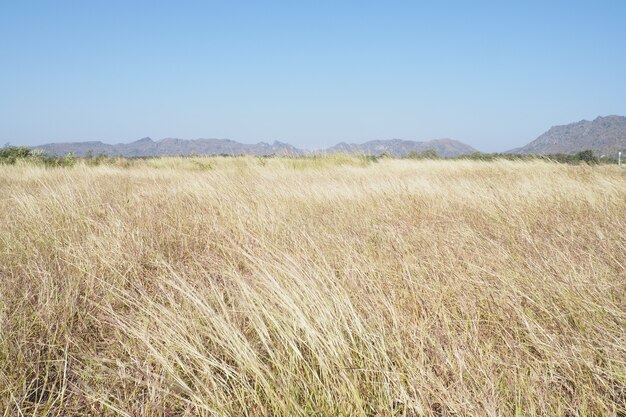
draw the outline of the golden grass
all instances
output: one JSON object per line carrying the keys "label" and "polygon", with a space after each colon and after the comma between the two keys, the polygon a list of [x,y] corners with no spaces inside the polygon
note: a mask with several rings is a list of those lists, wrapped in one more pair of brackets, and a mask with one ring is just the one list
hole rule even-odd
{"label": "golden grass", "polygon": [[626,391],[626,171],[613,166],[568,166],[538,161],[508,162],[369,160],[342,156],[310,159],[213,158],[169,158],[141,161],[116,161],[111,165],[48,169],[27,164],[0,167],[0,408],[5,416],[57,415],[190,416],[438,416],[625,415]]}

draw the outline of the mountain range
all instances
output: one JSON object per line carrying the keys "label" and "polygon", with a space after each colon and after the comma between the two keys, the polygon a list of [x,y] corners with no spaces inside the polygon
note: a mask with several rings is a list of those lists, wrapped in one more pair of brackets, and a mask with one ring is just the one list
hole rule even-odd
{"label": "mountain range", "polygon": [[[144,138],[130,143],[107,144],[100,141],[46,144],[34,147],[50,155],[65,155],[71,152],[78,156],[105,154],[111,156],[140,157],[189,155],[252,155],[256,156],[279,155],[306,155],[336,153],[340,152],[367,155],[380,155],[384,153],[398,157],[404,157],[413,152],[418,153],[434,149],[441,157],[453,157],[478,152],[472,146],[450,139],[438,139],[427,141],[416,141],[396,139],[386,140],[374,140],[359,144],[342,142],[328,148],[314,151],[304,150],[282,142],[247,144],[227,139],[199,139],[189,140],[170,138],[155,141],[150,138]],[[553,127],[525,146],[508,151],[508,153],[532,154],[553,154],[557,153],[570,154],[590,149],[598,155],[614,155],[619,151],[626,151],[626,117],[612,115],[604,117],[598,117],[592,121],[583,120],[575,123]]]}
{"label": "mountain range", "polygon": [[326,149],[326,153],[334,153],[339,152],[346,153],[370,155],[380,155],[384,153],[397,157],[403,157],[412,152],[418,153],[430,150],[436,151],[440,156],[449,157],[472,153],[478,151],[471,146],[455,140],[449,139],[439,139],[421,142],[397,139],[389,140],[376,140],[370,141],[360,144],[349,144],[343,142]]}
{"label": "mountain range", "polygon": [[604,117],[598,117],[592,121],[584,120],[566,125],[554,126],[534,140],[525,146],[509,151],[511,153],[556,154],[557,153],[570,154],[590,149],[600,156],[615,156],[618,151],[626,151],[626,117],[612,115]]}
{"label": "mountain range", "polygon": [[65,155],[71,152],[78,156],[105,154],[111,156],[139,157],[162,156],[195,155],[252,155],[256,156],[279,155],[300,155],[334,153],[342,152],[369,155],[379,155],[385,153],[398,157],[405,157],[411,152],[422,152],[428,150],[435,150],[442,157],[452,157],[477,151],[473,147],[451,139],[440,139],[423,142],[396,139],[371,141],[360,144],[353,144],[341,143],[326,149],[315,151],[302,150],[286,143],[276,141],[271,144],[263,142],[255,144],[246,144],[227,139],[201,139],[189,140],[170,138],[155,141],[150,138],[145,138],[130,143],[108,144],[98,141],[66,143],[55,143],[37,146],[33,149],[39,149],[50,155]]}

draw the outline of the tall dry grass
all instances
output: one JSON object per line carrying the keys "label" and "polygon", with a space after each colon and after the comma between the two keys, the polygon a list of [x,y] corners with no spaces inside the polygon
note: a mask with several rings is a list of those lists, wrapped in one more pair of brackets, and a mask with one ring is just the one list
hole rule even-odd
{"label": "tall dry grass", "polygon": [[49,169],[28,165],[0,166],[0,404],[4,416],[83,415],[163,416],[372,416],[625,415],[626,387],[626,171],[613,167],[567,166],[542,162],[505,162],[368,160],[342,156],[312,159],[203,158],[119,161],[113,166]]}

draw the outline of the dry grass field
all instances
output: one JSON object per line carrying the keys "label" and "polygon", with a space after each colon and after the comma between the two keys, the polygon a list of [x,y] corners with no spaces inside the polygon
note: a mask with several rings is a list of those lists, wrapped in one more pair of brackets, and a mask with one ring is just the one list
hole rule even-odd
{"label": "dry grass field", "polygon": [[510,162],[378,160],[337,156],[316,159],[258,158],[171,158],[114,162],[106,165],[47,168],[25,163],[0,167],[0,415],[7,416],[414,416],[624,416],[626,399],[626,171],[615,166],[574,166],[538,161]]}

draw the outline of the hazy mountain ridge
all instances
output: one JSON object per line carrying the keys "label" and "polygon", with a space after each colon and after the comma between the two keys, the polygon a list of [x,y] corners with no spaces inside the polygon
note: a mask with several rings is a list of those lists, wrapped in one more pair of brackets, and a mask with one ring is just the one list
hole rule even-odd
{"label": "hazy mountain ridge", "polygon": [[71,151],[78,156],[105,154],[109,156],[142,157],[192,155],[217,155],[221,154],[236,155],[252,155],[256,156],[271,155],[301,155],[302,151],[288,144],[276,141],[272,144],[261,142],[254,144],[246,144],[227,139],[197,139],[189,140],[173,138],[167,138],[157,141],[147,137],[130,143],[108,144],[99,141],[64,143],[54,143],[37,146],[32,148],[41,150],[52,155],[65,155]]}
{"label": "hazy mountain ridge", "polygon": [[289,155],[294,156],[311,154],[344,152],[348,153],[368,155],[379,155],[385,153],[395,156],[406,156],[411,152],[422,152],[428,150],[435,150],[440,156],[449,157],[475,152],[476,150],[467,144],[451,139],[440,139],[422,142],[396,139],[371,141],[360,144],[340,143],[336,145],[322,150],[314,151],[303,150],[286,143],[275,141],[271,144],[263,142],[255,144],[246,144],[227,139],[199,139],[189,140],[173,138],[166,138],[155,142],[150,138],[144,138],[131,143],[107,144],[99,141],[64,143],[53,143],[33,147],[33,149],[39,149],[51,155],[65,155],[71,152],[78,156],[105,154],[109,156],[141,157],[191,155],[251,155],[256,156],[279,155]]}
{"label": "hazy mountain ridge", "polygon": [[422,142],[397,139],[389,140],[375,140],[366,142],[361,144],[347,143],[343,142],[326,149],[325,152],[329,153],[342,152],[369,155],[378,155],[386,153],[396,157],[405,157],[411,152],[419,153],[428,150],[435,150],[440,156],[447,157],[452,157],[475,152],[477,150],[468,145],[458,141],[450,139],[438,139]]}
{"label": "hazy mountain ridge", "polygon": [[[279,155],[289,155],[293,156],[344,152],[365,155],[380,155],[384,153],[397,157],[406,157],[412,152],[418,153],[434,149],[441,157],[451,157],[478,152],[472,146],[452,139],[438,139],[427,141],[417,141],[396,139],[386,140],[374,140],[361,143],[348,143],[342,142],[327,148],[314,151],[304,150],[282,142],[247,144],[227,139],[196,139],[190,140],[170,138],[155,141],[150,138],[144,138],[130,143],[107,144],[97,141],[66,143],[53,143],[32,147],[53,155],[65,155],[71,152],[78,156],[105,154],[111,156],[140,157],[191,155],[251,155],[256,156]],[[523,147],[512,149],[507,153],[534,154],[571,154],[589,149],[593,150],[597,155],[616,155],[618,151],[626,151],[626,117],[613,115],[597,118],[591,121],[584,120],[566,125],[554,126],[534,140]]]}
{"label": "hazy mountain ridge", "polygon": [[522,147],[514,149],[508,152],[515,153],[553,154],[558,153],[570,154],[589,149],[593,150],[597,155],[615,155],[619,151],[626,151],[626,117],[612,115],[604,117],[598,117],[592,121],[584,120],[566,125],[554,126],[533,141]]}

